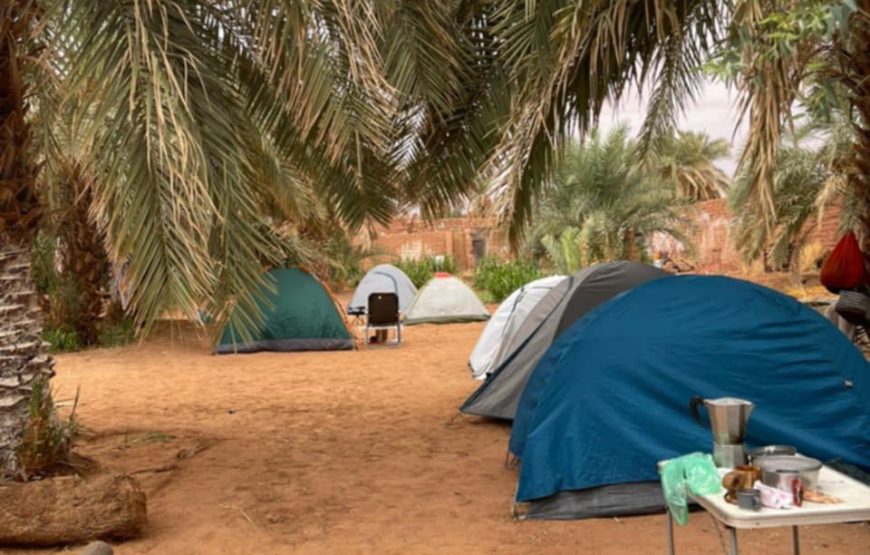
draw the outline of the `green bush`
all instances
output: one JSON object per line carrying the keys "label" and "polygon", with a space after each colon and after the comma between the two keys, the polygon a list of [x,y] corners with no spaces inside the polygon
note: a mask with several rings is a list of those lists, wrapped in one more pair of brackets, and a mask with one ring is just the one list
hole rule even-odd
{"label": "green bush", "polygon": [[523,285],[541,277],[541,271],[530,261],[502,261],[494,257],[484,257],[477,264],[474,274],[474,288],[487,291],[493,302],[501,302],[515,290]]}
{"label": "green bush", "polygon": [[401,259],[394,264],[405,273],[411,280],[417,288],[421,287],[437,272],[444,272],[452,274],[456,274],[458,270],[456,262],[452,257],[448,256],[440,257],[428,256],[419,260],[411,259]]}
{"label": "green bush", "polygon": [[[128,317],[123,317],[119,320],[101,322],[99,330],[98,346],[107,348],[121,346],[131,343],[135,338],[136,334],[135,325],[132,319]],[[54,327],[49,325],[43,328],[42,338],[49,343],[49,352],[56,353],[75,352],[84,348],[75,329],[66,325]]]}
{"label": "green bush", "polygon": [[59,353],[77,351],[81,349],[81,344],[77,332],[69,326],[61,326],[59,327],[44,327],[42,334],[44,340],[49,343],[49,350],[53,353]]}

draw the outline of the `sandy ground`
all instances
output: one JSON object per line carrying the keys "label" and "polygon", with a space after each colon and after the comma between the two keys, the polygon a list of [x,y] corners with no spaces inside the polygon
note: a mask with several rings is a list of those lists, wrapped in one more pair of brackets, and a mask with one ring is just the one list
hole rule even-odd
{"label": "sandy ground", "polygon": [[[91,431],[78,448],[106,467],[136,473],[148,495],[150,523],[144,538],[116,546],[118,554],[446,553],[520,553],[659,554],[667,552],[664,516],[560,522],[515,521],[509,516],[517,471],[503,466],[509,427],[456,414],[458,405],[475,387],[465,362],[484,324],[407,327],[406,343],[399,348],[350,352],[209,356],[207,344],[185,333],[171,339],[167,334],[136,346],[59,356],[56,384],[60,399],[81,390],[80,419]],[[802,530],[804,553],[870,554],[870,526],[866,524],[807,527]],[[706,513],[693,513],[689,525],[676,531],[679,553],[723,553],[715,524]],[[791,553],[788,529],[740,532],[742,554]],[[56,550],[6,553],[48,553]]]}

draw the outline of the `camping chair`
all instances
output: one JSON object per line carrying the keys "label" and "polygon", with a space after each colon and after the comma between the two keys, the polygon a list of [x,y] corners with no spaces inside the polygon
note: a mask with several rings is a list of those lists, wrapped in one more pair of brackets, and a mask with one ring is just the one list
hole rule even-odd
{"label": "camping chair", "polygon": [[399,300],[397,294],[393,293],[373,293],[368,298],[368,312],[367,321],[365,329],[365,344],[368,345],[370,330],[388,330],[395,327],[397,335],[396,345],[401,344],[402,337],[401,334],[401,320],[399,308]]}

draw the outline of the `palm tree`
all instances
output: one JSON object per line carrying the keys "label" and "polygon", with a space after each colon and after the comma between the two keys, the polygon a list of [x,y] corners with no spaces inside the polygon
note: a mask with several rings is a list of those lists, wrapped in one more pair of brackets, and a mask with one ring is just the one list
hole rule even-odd
{"label": "palm tree", "polygon": [[638,164],[637,147],[628,137],[628,127],[622,126],[614,129],[603,139],[594,130],[584,143],[572,143],[567,149],[564,160],[556,168],[554,178],[545,188],[540,209],[535,219],[540,222],[533,232],[553,265],[561,272],[569,273],[594,262],[618,259],[640,259],[649,238],[655,233],[664,233],[685,241],[685,235],[680,231],[687,223],[678,211],[682,202],[677,191],[655,171]]}
{"label": "palm tree", "polygon": [[862,238],[862,249],[865,254],[865,261],[870,270],[870,81],[867,77],[870,73],[870,0],[858,1],[858,9],[852,13],[844,30],[836,44],[839,64],[834,75],[849,92],[849,101],[857,116],[857,120],[854,124],[854,135],[851,162],[854,169],[848,176],[852,195],[860,208],[859,219]]}
{"label": "palm tree", "polygon": [[[672,133],[680,111],[698,94],[705,72],[701,69],[715,57],[724,77],[739,90],[740,120],[747,120],[751,132],[740,156],[740,170],[750,176],[751,209],[758,210],[764,225],[771,225],[775,214],[773,174],[784,129],[788,127],[792,105],[809,82],[840,80],[850,92],[854,108],[862,116],[854,134],[856,168],[867,167],[868,154],[866,56],[870,23],[870,4],[819,0],[652,1],[616,0],[542,0],[532,3],[513,0],[483,3],[465,2],[457,13],[477,14],[469,20],[481,39],[464,42],[468,55],[480,69],[463,87],[474,94],[455,96],[447,126],[422,127],[420,143],[426,146],[414,156],[415,167],[424,167],[437,177],[430,182],[440,191],[472,190],[473,176],[485,175],[500,218],[509,227],[511,243],[518,246],[534,212],[534,201],[557,166],[560,155],[573,136],[589,132],[606,100],[619,100],[630,87],[651,85],[649,111],[641,133],[641,151],[646,152]],[[851,178],[857,197],[867,198],[867,171],[859,171]],[[445,163],[458,150],[457,164]],[[435,194],[431,198],[447,203],[448,199]],[[870,231],[866,215],[863,227]]]}
{"label": "palm tree", "polygon": [[673,185],[682,197],[692,202],[697,202],[725,197],[729,183],[728,176],[713,163],[728,156],[730,152],[730,144],[723,139],[711,139],[706,133],[681,131],[676,134],[664,138],[656,145],[651,164],[660,171],[662,178]]}
{"label": "palm tree", "polygon": [[[42,299],[42,308],[46,313],[46,324],[54,328],[67,328],[75,332],[78,346],[95,346],[98,342],[98,327],[102,319],[112,277],[112,267],[104,247],[104,236],[92,214],[93,195],[87,173],[77,164],[69,163],[63,171],[52,175],[51,186],[40,186],[39,195],[44,214],[40,226],[41,242],[34,257],[44,257],[39,267],[34,266],[34,274]],[[43,179],[49,172],[42,172]]]}
{"label": "palm tree", "polygon": [[30,278],[30,245],[35,236],[39,210],[36,198],[36,183],[38,168],[30,156],[30,132],[27,120],[29,108],[21,61],[26,53],[26,38],[31,26],[23,1],[4,3],[0,8],[0,260],[0,417],[4,423],[0,430],[0,477],[18,473],[18,448],[29,417],[29,399],[32,388],[53,375],[53,361],[43,352],[40,321],[34,286]]}
{"label": "palm tree", "polygon": [[[263,206],[303,213],[310,193],[324,199],[347,226],[358,226],[368,218],[385,221],[400,204],[414,202],[431,216],[486,182],[516,245],[532,215],[535,197],[559,162],[559,152],[576,133],[591,130],[605,100],[622,96],[629,86],[652,81],[651,110],[642,134],[642,150],[671,133],[680,107],[700,90],[700,67],[720,38],[761,37],[755,46],[781,36],[766,14],[812,13],[828,4],[811,0],[656,0],[420,1],[282,0],[132,0],[124,3],[98,0],[7,0],[0,8],[0,272],[0,310],[16,310],[20,317],[0,330],[0,418],[13,424],[0,431],[0,467],[14,472],[17,427],[29,383],[51,371],[39,348],[39,327],[31,306],[32,292],[26,259],[40,213],[36,195],[37,167],[47,159],[50,132],[30,127],[32,115],[72,107],[83,169],[93,172],[93,213],[105,234],[108,257],[115,263],[130,256],[131,311],[146,329],[169,306],[195,313],[204,301],[219,320],[231,319],[242,331],[257,323],[255,298],[262,268],[283,256]],[[755,193],[771,215],[772,170],[785,113],[807,67],[813,36],[800,35],[784,47],[756,48],[745,53],[751,70],[738,74],[753,133],[742,160],[754,170]],[[866,88],[867,0],[862,0],[834,43],[848,62],[838,72],[862,116],[861,139],[856,142],[856,167],[865,168],[868,158]],[[866,199],[868,171],[852,180]],[[796,25],[818,35],[818,26]]]}
{"label": "palm tree", "polygon": [[752,201],[750,194],[751,176],[747,173],[739,175],[729,200],[733,213],[738,214],[735,224],[735,241],[737,247],[748,261],[763,259],[766,268],[779,271],[790,269],[805,237],[805,225],[818,210],[817,199],[825,184],[833,177],[821,161],[817,152],[801,147],[786,146],[779,149],[777,164],[774,171],[774,193],[776,200],[776,212],[773,226],[765,225],[758,212],[747,208]]}
{"label": "palm tree", "polygon": [[840,206],[840,227],[844,230],[853,229],[864,207],[848,185],[848,176],[855,174],[851,153],[854,119],[846,99],[841,95],[829,96],[808,98],[802,105],[802,114],[796,121],[792,131],[787,132],[779,148],[773,177],[776,211],[773,221],[768,225],[760,211],[752,209],[751,174],[744,172],[738,175],[735,185],[729,192],[729,201],[733,213],[737,214],[734,230],[737,247],[748,261],[763,259],[766,268],[776,270],[790,269],[807,235],[807,223],[814,217],[821,217],[828,206],[835,203]]}
{"label": "palm tree", "polygon": [[[52,361],[43,350],[34,288],[30,276],[30,253],[41,215],[37,183],[44,178],[50,183],[60,175],[52,169],[67,145],[75,145],[74,161],[88,177],[87,191],[94,198],[89,211],[104,235],[107,255],[114,264],[128,259],[129,308],[139,327],[147,329],[169,308],[181,309],[193,316],[204,303],[219,322],[230,320],[241,329],[250,329],[259,322],[255,297],[265,266],[277,264],[286,254],[272,227],[275,211],[292,220],[310,212],[307,200],[315,196],[332,207],[337,222],[354,228],[369,218],[385,222],[396,207],[400,169],[395,128],[409,112],[385,76],[380,23],[396,11],[376,12],[371,5],[341,0],[287,3],[276,0],[224,2],[185,0],[136,0],[121,3],[96,0],[13,0],[0,6],[0,313],[0,476],[20,476],[20,450],[31,391],[48,391],[44,383],[52,374]],[[51,123],[59,117],[73,122],[63,138]]]}

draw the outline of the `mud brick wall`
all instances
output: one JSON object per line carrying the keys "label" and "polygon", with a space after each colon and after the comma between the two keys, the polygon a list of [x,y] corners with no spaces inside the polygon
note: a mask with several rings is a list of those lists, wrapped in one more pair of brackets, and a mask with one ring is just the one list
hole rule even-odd
{"label": "mud brick wall", "polygon": [[507,244],[503,233],[499,232],[491,220],[483,218],[447,218],[426,222],[414,216],[394,219],[389,225],[377,227],[371,241],[372,248],[388,253],[389,257],[398,258],[418,259],[428,256],[444,255],[453,257],[462,271],[472,269],[474,265],[474,241],[482,239],[486,244],[486,254],[506,257],[508,253]]}
{"label": "mud brick wall", "polygon": [[[733,242],[731,235],[734,218],[724,198],[696,203],[689,210],[689,217],[692,223],[689,235],[695,248],[694,256],[689,256],[682,244],[670,237],[658,234],[651,239],[650,248],[653,254],[659,251],[668,252],[672,257],[676,254],[694,259],[696,271],[704,273],[718,273],[739,272],[743,266],[743,261]],[[829,252],[839,238],[839,229],[840,207],[832,204],[824,210],[821,219],[814,218],[807,222],[803,232],[806,238],[805,244],[817,243],[824,252]]]}

